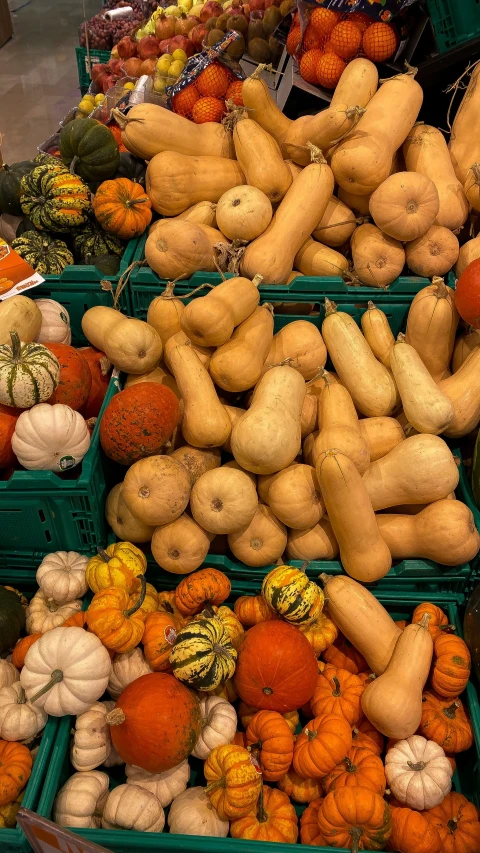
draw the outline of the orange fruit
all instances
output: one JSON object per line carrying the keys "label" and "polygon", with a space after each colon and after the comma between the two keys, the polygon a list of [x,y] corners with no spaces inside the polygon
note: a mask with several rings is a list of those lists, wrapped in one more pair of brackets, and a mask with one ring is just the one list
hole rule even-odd
{"label": "orange fruit", "polygon": [[322,40],[327,40],[330,34],[340,19],[340,14],[329,9],[317,7],[312,12],[310,16],[309,22],[320,38]]}
{"label": "orange fruit", "polygon": [[363,36],[363,49],[367,58],[375,62],[382,62],[391,57],[395,52],[397,45],[397,37],[393,28],[385,23],[379,22],[371,25],[365,32]]}
{"label": "orange fruit", "polygon": [[299,69],[301,77],[307,82],[313,84],[317,84],[317,71],[316,73],[317,64],[321,56],[323,56],[323,50],[316,48],[307,51],[300,60]]}
{"label": "orange fruit", "polygon": [[225,97],[225,101],[232,100],[235,105],[239,106],[243,106],[242,89],[242,80],[234,80],[228,87]]}
{"label": "orange fruit", "polygon": [[295,54],[300,44],[301,40],[301,29],[299,25],[295,25],[289,31],[286,43],[286,48],[287,52],[291,57]]}
{"label": "orange fruit", "polygon": [[332,46],[330,40],[328,40],[324,46],[322,51],[326,54],[328,53],[333,54],[331,53],[335,54],[335,51]]}
{"label": "orange fruit", "polygon": [[214,62],[201,72],[195,82],[200,95],[205,96],[210,96],[218,98],[224,96],[227,90],[230,80],[229,72],[219,63]]}
{"label": "orange fruit", "polygon": [[308,24],[305,30],[304,35],[302,41],[302,50],[307,51],[321,47],[321,40],[318,34],[310,24]]}
{"label": "orange fruit", "polygon": [[338,56],[345,60],[351,60],[359,51],[362,44],[362,34],[355,24],[346,19],[335,26],[330,37],[330,42],[333,49]]}
{"label": "orange fruit", "polygon": [[200,97],[195,85],[196,84],[190,84],[175,95],[172,99],[172,111],[184,117],[191,117],[193,106]]}
{"label": "orange fruit", "polygon": [[198,124],[209,122],[220,122],[225,113],[225,104],[223,100],[210,96],[206,96],[198,99],[194,105],[192,111],[193,121]]}
{"label": "orange fruit", "polygon": [[360,12],[350,12],[348,16],[347,20],[355,25],[359,29],[362,34],[365,32],[368,27],[372,25],[373,21],[366,13]]}
{"label": "orange fruit", "polygon": [[328,89],[334,89],[336,86],[346,66],[344,60],[334,53],[325,54],[318,60],[316,70],[318,83]]}

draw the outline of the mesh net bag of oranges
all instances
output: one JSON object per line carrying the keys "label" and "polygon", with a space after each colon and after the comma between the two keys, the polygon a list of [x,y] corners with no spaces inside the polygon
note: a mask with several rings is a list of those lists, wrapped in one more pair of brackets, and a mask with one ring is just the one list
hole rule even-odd
{"label": "mesh net bag of oranges", "polygon": [[236,32],[227,32],[224,38],[211,47],[189,59],[177,83],[170,89],[168,105],[172,111],[199,124],[207,122],[221,122],[227,111],[227,102],[232,101],[235,106],[242,106],[242,73],[232,66],[225,50],[236,36]]}

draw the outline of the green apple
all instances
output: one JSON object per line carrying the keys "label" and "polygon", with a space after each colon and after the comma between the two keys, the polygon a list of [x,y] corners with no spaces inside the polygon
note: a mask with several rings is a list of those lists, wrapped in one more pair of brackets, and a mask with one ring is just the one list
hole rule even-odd
{"label": "green apple", "polygon": [[188,58],[186,52],[182,49],[176,48],[172,54],[173,60],[177,60],[183,62],[181,63],[185,64]]}
{"label": "green apple", "polygon": [[167,59],[161,58],[157,61],[156,67],[156,71],[162,76],[167,76],[169,72],[169,69],[172,63],[171,60],[171,56]]}
{"label": "green apple", "polygon": [[159,94],[163,94],[165,93],[166,85],[166,79],[162,77],[156,77],[154,81],[153,88],[155,92]]}
{"label": "green apple", "polygon": [[168,76],[178,78],[182,72],[184,68],[184,63],[178,60],[172,63],[169,68],[168,72]]}

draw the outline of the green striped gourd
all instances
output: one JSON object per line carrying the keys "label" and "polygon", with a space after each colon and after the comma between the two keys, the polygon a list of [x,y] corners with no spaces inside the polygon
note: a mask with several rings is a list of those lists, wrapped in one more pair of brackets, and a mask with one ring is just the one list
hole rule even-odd
{"label": "green striped gourd", "polygon": [[12,248],[41,275],[60,275],[66,266],[74,264],[74,258],[64,241],[52,239],[48,234],[35,231],[26,231],[23,235],[16,238],[12,241]]}
{"label": "green striped gourd", "polygon": [[6,344],[0,345],[0,403],[6,405],[24,409],[29,408],[38,403],[46,401],[51,397],[59,382],[60,376],[60,365],[58,360],[52,352],[40,343],[27,343],[21,342],[17,332],[11,331],[11,346]]}
{"label": "green striped gourd", "polygon": [[90,191],[87,185],[77,176],[69,173],[65,166],[45,165],[38,166],[22,178],[20,201],[23,213],[30,218],[35,227],[41,230],[48,230],[60,232],[65,232],[83,225],[87,220],[91,208]]}
{"label": "green striped gourd", "polygon": [[309,580],[304,571],[287,565],[282,565],[270,571],[263,580],[261,592],[269,607],[290,623],[297,625],[307,625],[316,621],[323,609],[324,597],[322,590],[315,582]]}
{"label": "green striped gourd", "polygon": [[89,221],[83,228],[74,233],[73,238],[73,243],[74,251],[80,262],[84,262],[98,256],[114,254],[119,256],[123,255],[125,247],[125,242],[113,235],[107,233],[94,222]]}
{"label": "green striped gourd", "polygon": [[177,679],[200,691],[210,691],[220,686],[234,675],[237,653],[222,622],[217,616],[210,618],[200,618],[191,622],[177,633],[176,640],[169,659],[173,672]]}

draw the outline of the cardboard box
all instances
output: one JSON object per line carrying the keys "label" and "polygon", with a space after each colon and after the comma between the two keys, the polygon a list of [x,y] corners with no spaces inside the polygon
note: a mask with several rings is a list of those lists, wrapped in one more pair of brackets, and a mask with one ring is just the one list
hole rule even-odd
{"label": "cardboard box", "polygon": [[12,37],[13,33],[13,28],[10,11],[8,4],[8,0],[0,0],[0,47]]}

